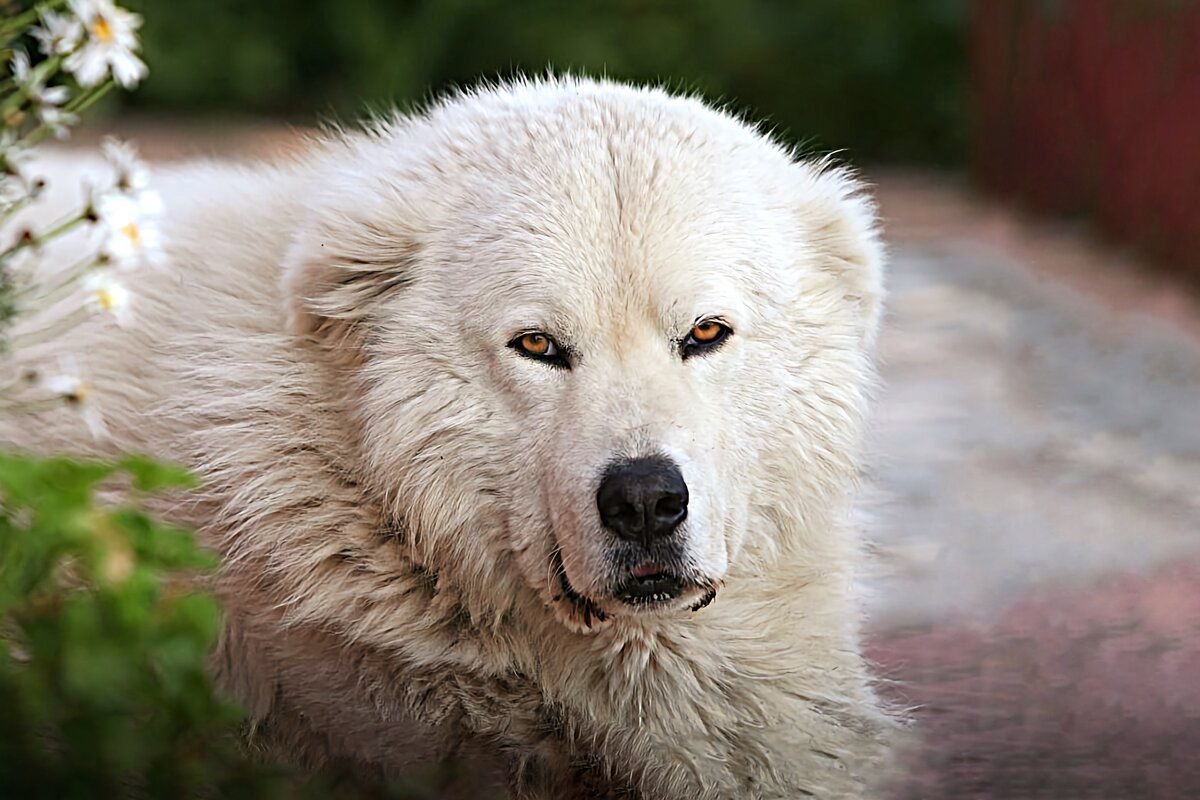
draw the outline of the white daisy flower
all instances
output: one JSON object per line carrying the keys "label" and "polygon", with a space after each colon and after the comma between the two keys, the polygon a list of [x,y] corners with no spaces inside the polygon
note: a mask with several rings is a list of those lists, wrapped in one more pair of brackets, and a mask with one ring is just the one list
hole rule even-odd
{"label": "white daisy flower", "polygon": [[138,195],[148,190],[150,182],[150,172],[144,162],[138,157],[136,149],[130,144],[112,137],[106,137],[101,144],[103,155],[112,166],[116,174],[116,187],[119,192],[131,195]]}
{"label": "white daisy flower", "polygon": [[119,193],[106,194],[96,201],[96,210],[99,220],[106,235],[102,250],[103,254],[119,267],[133,267],[143,262],[158,263],[162,257],[162,238],[156,219],[162,208],[161,198],[156,191],[144,190],[135,196]]}
{"label": "white daisy flower", "polygon": [[24,181],[17,177],[9,175],[0,175],[0,213],[4,213],[15,205],[25,200],[29,194],[29,190]]}
{"label": "white daisy flower", "polygon": [[32,196],[36,196],[35,187],[40,181],[31,182],[26,171],[28,154],[17,142],[16,132],[11,129],[5,129],[0,135],[0,210],[4,210]]}
{"label": "white daisy flower", "polygon": [[0,171],[0,211],[6,210],[17,204],[33,197],[34,193],[28,180],[18,165]]}
{"label": "white daisy flower", "polygon": [[88,87],[98,85],[110,74],[125,89],[133,88],[147,73],[147,67],[135,53],[139,46],[135,32],[141,25],[141,17],[118,7],[110,0],[69,0],[69,6],[82,23],[87,36],[86,42],[66,59],[63,67],[73,74],[82,86]]}
{"label": "white daisy flower", "polygon": [[15,50],[12,56],[12,71],[14,80],[18,87],[35,107],[56,107],[61,105],[69,99],[70,94],[67,87],[61,86],[46,87],[45,78],[34,76],[28,54],[22,50]]}
{"label": "white daisy flower", "polygon": [[37,262],[37,255],[29,248],[22,248],[7,256],[3,263],[3,269],[7,274],[8,285],[10,290],[14,288],[23,289],[33,283],[33,278]]}
{"label": "white daisy flower", "polygon": [[19,174],[21,165],[28,160],[28,153],[19,140],[17,132],[10,128],[4,128],[0,133],[0,171],[10,174]]}
{"label": "white daisy flower", "polygon": [[11,68],[14,80],[19,86],[23,86],[29,82],[31,73],[31,63],[28,54],[23,50],[14,50],[11,56]]}
{"label": "white daisy flower", "polygon": [[99,440],[107,438],[109,432],[99,411],[91,400],[93,385],[83,378],[74,367],[73,360],[64,367],[64,371],[56,375],[47,376],[39,381],[40,387],[77,410],[94,438]]}
{"label": "white daisy flower", "polygon": [[123,284],[105,271],[90,274],[84,282],[88,305],[103,313],[111,314],[119,326],[126,327],[132,322],[131,303],[132,295]]}
{"label": "white daisy flower", "polygon": [[72,404],[84,404],[91,395],[91,384],[83,379],[79,375],[64,373],[43,378],[40,385],[43,389]]}
{"label": "white daisy flower", "polygon": [[33,29],[31,33],[38,41],[42,53],[49,57],[70,54],[78,47],[84,35],[84,28],[79,19],[72,15],[62,14],[47,11],[41,14],[42,25]]}
{"label": "white daisy flower", "polygon": [[50,131],[53,136],[60,140],[66,139],[70,133],[70,127],[78,124],[79,118],[76,114],[57,108],[47,106],[39,109],[38,114],[41,121]]}

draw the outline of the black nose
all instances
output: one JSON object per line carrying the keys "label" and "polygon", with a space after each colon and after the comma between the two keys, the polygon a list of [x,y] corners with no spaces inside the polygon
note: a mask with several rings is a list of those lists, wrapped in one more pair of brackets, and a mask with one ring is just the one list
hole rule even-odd
{"label": "black nose", "polygon": [[667,458],[651,457],[622,462],[609,467],[602,479],[597,494],[597,503],[602,524],[622,540],[639,541],[647,545],[672,533],[686,517],[689,496],[686,484],[677,466]]}

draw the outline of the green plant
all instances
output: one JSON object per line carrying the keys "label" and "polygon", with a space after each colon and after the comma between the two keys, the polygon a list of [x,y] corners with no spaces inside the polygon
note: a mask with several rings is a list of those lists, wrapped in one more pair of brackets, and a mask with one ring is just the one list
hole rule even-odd
{"label": "green plant", "polygon": [[[107,462],[0,455],[0,798],[69,800],[73,798],[383,798],[407,800],[437,796],[438,785],[450,776],[444,769],[413,784],[384,785],[329,771],[311,777],[256,762],[241,747],[245,713],[216,694],[204,667],[221,623],[217,603],[203,585],[217,561],[198,547],[191,532],[156,520],[143,509],[147,495],[194,485],[187,472],[137,456]],[[96,502],[101,489],[118,499],[110,503]]]}
{"label": "green plant", "polygon": [[[212,557],[198,550],[191,533],[157,521],[143,511],[139,501],[146,492],[183,487],[192,483],[184,472],[132,456],[115,463],[30,458],[3,453],[0,459],[0,699],[0,793],[7,797],[102,797],[134,792],[159,797],[183,797],[204,786],[220,788],[246,777],[231,734],[241,719],[240,711],[216,699],[202,665],[216,634],[219,616],[213,597],[195,589],[192,579],[215,566]],[[101,507],[92,500],[99,484],[120,479],[130,484],[121,503]]]}

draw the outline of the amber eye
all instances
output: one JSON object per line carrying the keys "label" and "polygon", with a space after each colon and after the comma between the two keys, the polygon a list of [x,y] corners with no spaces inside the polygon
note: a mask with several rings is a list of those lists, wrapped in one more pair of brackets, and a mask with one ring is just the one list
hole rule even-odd
{"label": "amber eye", "polygon": [[540,356],[553,355],[556,348],[552,340],[544,334],[538,333],[530,333],[522,336],[519,340],[519,346],[522,351],[529,355]]}
{"label": "amber eye", "polygon": [[547,362],[556,366],[566,367],[568,364],[561,349],[551,336],[543,332],[535,331],[521,335],[509,342],[508,346],[516,350],[519,354],[532,359]]}
{"label": "amber eye", "polygon": [[728,338],[732,331],[726,324],[716,320],[703,320],[696,323],[682,343],[682,354],[684,358],[702,354],[718,347]]}
{"label": "amber eye", "polygon": [[726,329],[723,325],[715,321],[710,320],[698,324],[694,326],[691,332],[692,339],[699,343],[705,344],[712,343],[722,336]]}

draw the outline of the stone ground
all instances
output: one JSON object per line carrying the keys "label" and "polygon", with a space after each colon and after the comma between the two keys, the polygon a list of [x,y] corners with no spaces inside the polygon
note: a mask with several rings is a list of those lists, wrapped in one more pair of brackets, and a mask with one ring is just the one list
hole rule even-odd
{"label": "stone ground", "polygon": [[[1167,277],[1065,225],[1030,221],[996,203],[985,202],[949,176],[882,171],[873,174],[893,251],[890,314],[880,345],[885,383],[874,428],[867,503],[877,558],[867,584],[871,597],[867,647],[887,679],[883,693],[917,721],[903,761],[903,777],[887,795],[898,800],[985,798],[1200,798],[1200,530],[1200,301]],[[266,154],[288,149],[295,137],[276,129],[159,129],[133,132],[151,158],[210,152]]]}
{"label": "stone ground", "polygon": [[1090,241],[1079,231],[1023,219],[942,177],[883,172],[875,177],[893,251],[890,316],[880,347],[886,386],[878,411],[870,470],[871,524],[878,562],[872,580],[868,649],[890,681],[883,694],[911,710],[917,725],[893,798],[1200,798],[1200,428],[1200,302],[1175,282],[1149,272],[1132,257]]}
{"label": "stone ground", "polygon": [[[876,579],[875,624],[881,628],[918,620],[988,614],[1038,585],[1072,586],[1116,570],[1147,571],[1188,556],[1200,558],[1200,325],[1200,303],[1180,288],[1138,276],[1132,259],[1103,263],[1101,249],[1061,232],[1038,248],[1052,227],[1021,224],[1013,214],[978,200],[954,186],[896,174],[879,178],[881,203],[892,247],[890,315],[880,344],[885,389],[877,410],[871,474],[875,517],[871,529],[889,573]],[[950,205],[948,215],[937,214],[937,203]]]}

